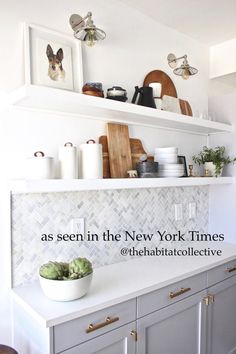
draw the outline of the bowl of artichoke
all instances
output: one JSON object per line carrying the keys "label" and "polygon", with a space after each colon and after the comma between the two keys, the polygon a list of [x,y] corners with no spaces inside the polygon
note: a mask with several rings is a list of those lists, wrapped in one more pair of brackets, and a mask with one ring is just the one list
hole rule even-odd
{"label": "bowl of artichoke", "polygon": [[91,262],[85,258],[80,258],[80,257],[73,260],[69,263],[52,261],[42,265],[39,270],[39,274],[40,284],[42,289],[44,293],[49,299],[59,301],[69,301],[74,300],[80,298],[85,295],[88,291],[91,283],[93,274],[93,270]]}

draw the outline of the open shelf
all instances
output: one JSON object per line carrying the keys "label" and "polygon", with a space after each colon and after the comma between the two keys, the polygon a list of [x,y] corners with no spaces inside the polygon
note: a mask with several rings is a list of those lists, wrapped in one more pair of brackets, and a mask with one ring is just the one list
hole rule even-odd
{"label": "open shelf", "polygon": [[130,124],[157,127],[165,129],[177,130],[182,131],[205,135],[226,132],[232,132],[232,126],[227,124],[205,120],[165,111],[107,99],[89,96],[74,92],[41,86],[27,85],[14,90],[9,97],[10,105],[22,109],[27,109],[46,112],[48,113],[65,114],[75,116],[81,116],[92,119]]}
{"label": "open shelf", "polygon": [[70,180],[55,179],[43,180],[14,180],[10,182],[10,189],[13,194],[26,193],[62,192],[71,191],[101,190],[124,189],[147,188],[172,187],[193,186],[228,184],[234,183],[234,177],[219,177],[215,178],[211,177],[187,177],[185,178],[139,178],[131,179],[127,178],[121,179],[107,179],[85,180],[80,179]]}

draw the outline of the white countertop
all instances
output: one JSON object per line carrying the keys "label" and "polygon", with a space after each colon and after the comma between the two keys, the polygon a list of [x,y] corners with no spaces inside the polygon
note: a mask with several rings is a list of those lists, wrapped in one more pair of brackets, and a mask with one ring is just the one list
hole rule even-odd
{"label": "white countertop", "polygon": [[[210,269],[229,261],[236,259],[236,245],[223,243],[218,242],[213,248],[213,242],[209,246],[212,248],[222,249],[222,256],[200,257],[150,257],[138,258],[128,261],[114,264],[95,269],[91,288],[86,296],[78,300],[67,302],[58,302],[47,299],[42,292],[39,282],[35,282],[31,284],[12,289],[13,299],[19,303],[24,309],[41,323],[45,327],[50,327],[94,312],[144,294],[151,291],[156,290],[180,280]],[[203,249],[203,243],[197,244]]]}

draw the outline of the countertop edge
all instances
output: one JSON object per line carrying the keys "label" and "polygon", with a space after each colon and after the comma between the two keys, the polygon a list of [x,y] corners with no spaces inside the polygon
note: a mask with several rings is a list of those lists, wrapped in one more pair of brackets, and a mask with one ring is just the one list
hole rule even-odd
{"label": "countertop edge", "polygon": [[[61,324],[61,323],[85,316],[108,307],[116,305],[125,301],[127,301],[146,294],[153,291],[160,289],[177,282],[195,275],[208,271],[225,263],[232,261],[236,258],[236,254],[219,260],[211,264],[204,265],[194,270],[189,271],[182,274],[157,283],[153,285],[139,290],[135,290],[126,294],[110,300],[102,302],[97,305],[91,306],[82,310],[75,311],[67,314],[58,316],[48,320],[43,317],[36,311],[16,292],[17,288],[13,288],[11,291],[13,299],[32,316],[38,321],[46,328]],[[35,281],[32,285],[37,283]]]}

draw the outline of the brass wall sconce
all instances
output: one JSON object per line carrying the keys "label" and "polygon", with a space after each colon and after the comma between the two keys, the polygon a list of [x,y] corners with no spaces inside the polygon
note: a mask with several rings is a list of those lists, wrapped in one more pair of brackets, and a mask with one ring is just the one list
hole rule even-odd
{"label": "brass wall sconce", "polygon": [[[175,70],[173,70],[174,74],[175,74],[182,77],[182,78],[186,80],[190,77],[188,76],[192,76],[198,73],[198,70],[195,68],[189,65],[186,54],[178,58],[176,58],[176,56],[174,54],[170,53],[167,58],[168,63],[171,68]],[[180,60],[183,59],[183,62],[181,66],[179,67],[177,67],[177,63],[179,59]]]}

